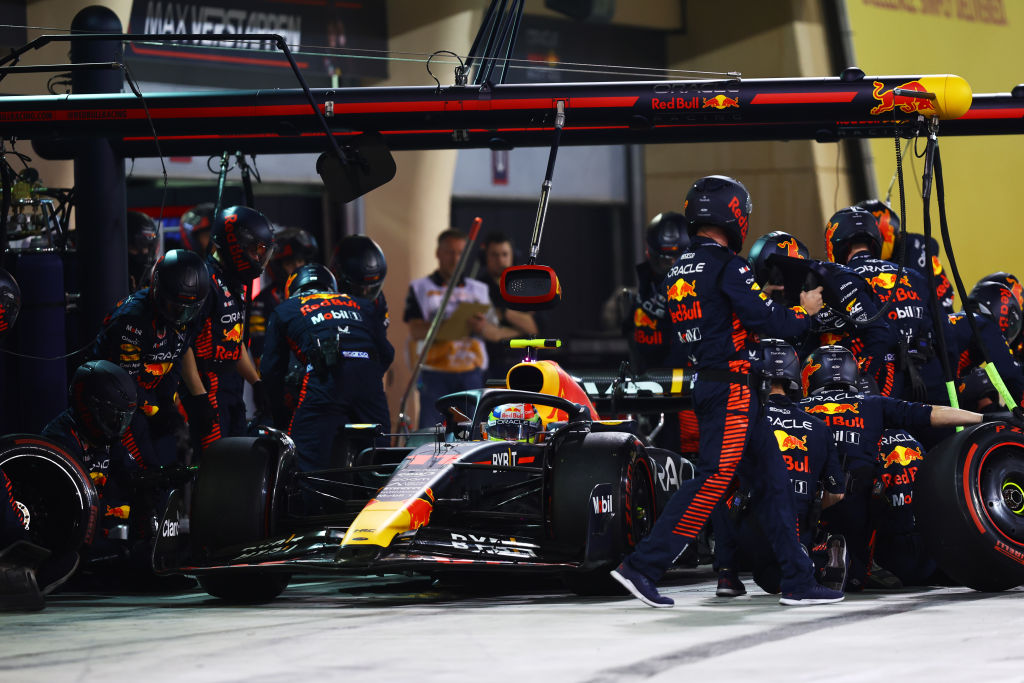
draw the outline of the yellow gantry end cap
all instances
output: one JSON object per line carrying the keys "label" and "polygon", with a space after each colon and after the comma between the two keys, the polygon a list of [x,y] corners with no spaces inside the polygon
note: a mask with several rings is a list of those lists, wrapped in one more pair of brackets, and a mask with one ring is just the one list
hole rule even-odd
{"label": "yellow gantry end cap", "polygon": [[948,75],[925,76],[920,79],[921,84],[927,91],[935,93],[936,97],[934,104],[939,118],[945,120],[958,118],[964,115],[970,108],[973,96],[971,88],[967,81],[959,76],[947,74]]}

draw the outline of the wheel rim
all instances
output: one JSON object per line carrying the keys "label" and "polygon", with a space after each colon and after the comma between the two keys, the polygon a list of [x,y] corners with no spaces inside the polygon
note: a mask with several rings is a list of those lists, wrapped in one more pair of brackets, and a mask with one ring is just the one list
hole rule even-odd
{"label": "wheel rim", "polygon": [[978,476],[978,486],[986,514],[1002,534],[1014,542],[1024,543],[1024,447],[1015,443],[1004,443],[991,450],[984,458]]}
{"label": "wheel rim", "polygon": [[651,531],[654,523],[654,502],[653,480],[650,470],[645,461],[637,460],[633,467],[632,488],[629,503],[629,526],[630,544],[634,546]]}

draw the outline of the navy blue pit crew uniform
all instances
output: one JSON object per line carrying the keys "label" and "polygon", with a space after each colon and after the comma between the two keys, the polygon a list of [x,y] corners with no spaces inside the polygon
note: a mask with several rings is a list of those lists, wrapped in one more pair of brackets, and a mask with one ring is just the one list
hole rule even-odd
{"label": "navy blue pit crew uniform", "polygon": [[651,532],[623,563],[655,582],[695,538],[726,493],[744,453],[750,456],[761,480],[767,515],[760,521],[783,568],[782,588],[785,592],[798,591],[814,583],[811,562],[798,543],[789,479],[776,449],[769,446],[772,433],[760,414],[760,400],[749,379],[760,356],[757,339],[749,330],[781,338],[797,338],[809,331],[810,317],[775,304],[756,285],[750,266],[731,250],[706,237],[693,236],[691,251],[684,253],[666,276],[668,309],[678,344],[672,352],[680,360],[691,357],[698,373],[693,395],[699,425],[700,457],[694,478],[684,483],[667,504]]}
{"label": "navy blue pit crew uniform", "polygon": [[[301,292],[276,307],[268,323],[261,368],[272,398],[280,396],[290,352],[306,365],[298,402],[288,430],[297,447],[300,468],[306,471],[329,467],[332,445],[338,432],[347,423],[377,423],[389,426],[390,418],[381,379],[394,358],[394,349],[386,337],[385,312],[379,312],[372,302],[333,292]],[[282,413],[279,403],[275,408],[275,415]]]}
{"label": "navy blue pit crew uniform", "polygon": [[[926,404],[903,401],[887,397],[854,393],[841,389],[824,389],[802,400],[801,405],[806,412],[823,420],[831,428],[843,467],[851,476],[845,499],[822,513],[830,532],[845,535],[850,556],[850,582],[855,587],[865,579],[870,565],[869,545],[872,528],[869,508],[874,483],[880,472],[878,449],[883,430],[888,427],[900,427],[912,430],[930,427],[932,406]],[[813,356],[804,367],[805,377],[814,373]]]}
{"label": "navy blue pit crew uniform", "polygon": [[173,424],[163,413],[176,410],[174,399],[178,386],[177,364],[188,349],[195,331],[189,323],[172,324],[160,315],[147,287],[122,299],[104,321],[102,329],[86,356],[86,360],[107,360],[119,366],[135,379],[139,388],[138,403],[139,407],[121,440],[134,461],[141,466],[166,466],[177,462],[176,439],[172,430]]}

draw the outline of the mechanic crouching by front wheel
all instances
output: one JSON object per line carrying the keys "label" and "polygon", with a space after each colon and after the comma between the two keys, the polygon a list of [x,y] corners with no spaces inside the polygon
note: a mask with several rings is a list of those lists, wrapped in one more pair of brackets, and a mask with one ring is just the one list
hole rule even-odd
{"label": "mechanic crouching by front wheel", "polygon": [[275,242],[271,224],[262,213],[245,206],[232,206],[220,211],[214,220],[211,230],[212,253],[205,259],[210,275],[210,296],[200,318],[199,330],[193,345],[196,367],[184,366],[182,377],[191,395],[184,406],[190,417],[194,456],[222,437],[245,435],[246,419],[243,391],[246,380],[252,385],[257,412],[269,413],[269,399],[245,342],[247,290],[254,279],[260,276],[275,251]]}
{"label": "mechanic crouching by front wheel", "polygon": [[778,306],[759,290],[749,265],[736,255],[747,233],[752,201],[745,187],[735,179],[711,175],[694,182],[683,203],[692,245],[668,272],[666,297],[678,345],[673,350],[676,358],[693,357],[697,371],[693,394],[698,420],[701,453],[694,478],[683,483],[669,501],[650,532],[611,574],[639,600],[653,607],[670,607],[674,601],[659,594],[655,583],[701,531],[714,509],[724,498],[742,457],[749,457],[763,484],[767,503],[761,524],[782,567],[782,604],[801,605],[840,601],[844,594],[820,586],[814,578],[813,566],[798,540],[789,481],[777,451],[768,447],[772,436],[761,410],[758,374],[761,365],[755,332],[782,338],[797,337],[809,331],[810,317],[822,308],[820,288],[801,294],[801,312]]}
{"label": "mechanic crouching by front wheel", "polygon": [[[334,275],[321,264],[309,264],[296,271],[286,285],[287,300],[275,309],[268,323],[261,366],[269,388],[276,427],[286,428],[296,445],[300,471],[311,471],[330,467],[335,438],[347,423],[374,423],[389,426],[389,414],[382,381],[395,353],[386,336],[386,329],[371,300],[337,293]],[[282,397],[285,376],[291,351],[306,368],[294,414],[287,425]]]}

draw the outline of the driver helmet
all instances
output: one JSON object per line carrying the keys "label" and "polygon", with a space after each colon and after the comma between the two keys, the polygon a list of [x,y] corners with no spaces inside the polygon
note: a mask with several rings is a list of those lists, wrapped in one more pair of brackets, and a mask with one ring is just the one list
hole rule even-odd
{"label": "driver helmet", "polygon": [[138,387],[126,371],[114,363],[104,360],[95,360],[84,363],[74,373],[69,390],[70,403],[76,420],[88,440],[97,445],[106,445],[117,441],[128,428],[137,408]]}
{"label": "driver helmet", "polygon": [[544,428],[543,421],[534,406],[529,403],[511,403],[497,406],[490,413],[483,427],[485,438],[489,440],[504,441],[516,441],[526,443],[534,443],[538,434],[542,433]]}

